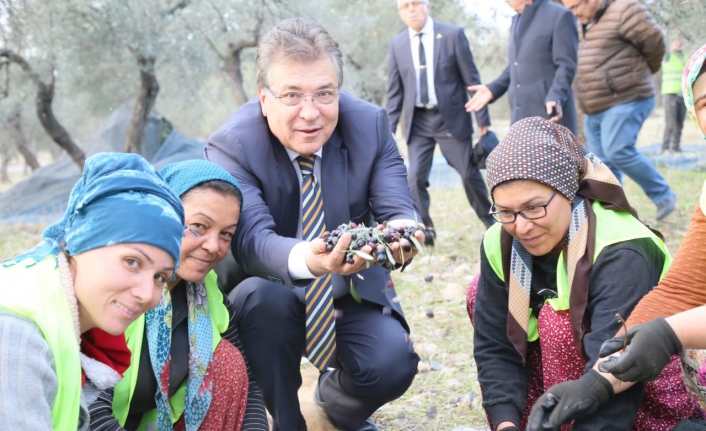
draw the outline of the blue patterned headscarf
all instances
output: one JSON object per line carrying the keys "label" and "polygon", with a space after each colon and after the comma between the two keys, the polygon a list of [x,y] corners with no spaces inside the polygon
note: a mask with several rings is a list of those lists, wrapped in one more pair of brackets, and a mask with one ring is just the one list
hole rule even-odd
{"label": "blue patterned headscarf", "polygon": [[[187,431],[198,431],[212,402],[213,377],[213,328],[210,311],[212,307],[224,307],[221,303],[213,304],[209,303],[204,281],[185,281],[188,312],[189,317],[187,321],[189,346],[188,357],[189,367],[184,404],[184,422]],[[160,305],[145,314],[145,321],[151,365],[156,378],[158,388],[155,397],[157,408],[157,430],[162,431],[173,431],[169,399],[169,382],[172,327],[171,326],[173,311],[170,291],[165,288]],[[209,181],[220,180],[230,184],[240,191],[240,186],[226,170],[211,162],[203,160],[188,160],[167,165],[160,172],[167,183],[177,195],[182,196],[194,187]]]}
{"label": "blue patterned headscarf", "polygon": [[240,186],[230,173],[220,166],[212,162],[204,160],[194,159],[169,164],[163,168],[160,172],[164,179],[175,193],[181,197],[188,191],[194,187],[205,182],[216,180],[220,180],[229,183],[242,193]]}
{"label": "blue patterned headscarf", "polygon": [[184,211],[180,199],[167,185],[150,163],[137,154],[117,153],[99,153],[86,160],[82,176],[71,191],[66,212],[61,219],[44,230],[42,237],[44,241],[32,249],[12,259],[4,264],[18,263],[26,259],[31,259],[28,265],[38,262],[50,255],[58,253],[62,244],[67,254],[74,255],[104,246],[125,243],[143,243],[155,246],[167,252],[175,260],[175,267],[178,267],[184,224]]}

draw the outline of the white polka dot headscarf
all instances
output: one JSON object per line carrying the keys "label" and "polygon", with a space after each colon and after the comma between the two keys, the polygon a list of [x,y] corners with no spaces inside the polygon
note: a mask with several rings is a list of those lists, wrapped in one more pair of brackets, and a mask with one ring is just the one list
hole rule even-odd
{"label": "white polka dot headscarf", "polygon": [[494,188],[501,183],[514,180],[533,180],[544,184],[556,190],[572,201],[579,188],[579,182],[585,174],[587,161],[586,156],[588,151],[568,128],[539,117],[531,117],[520,120],[511,126],[507,135],[489,155],[486,162],[488,184],[492,194]]}

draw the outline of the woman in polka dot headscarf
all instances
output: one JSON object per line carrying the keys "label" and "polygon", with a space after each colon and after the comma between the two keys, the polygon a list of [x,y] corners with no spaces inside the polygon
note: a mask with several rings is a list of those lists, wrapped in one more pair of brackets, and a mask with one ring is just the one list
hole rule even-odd
{"label": "woman in polka dot headscarf", "polygon": [[[487,231],[481,249],[481,271],[475,295],[471,292],[469,306],[475,324],[474,353],[486,412],[494,430],[525,429],[532,406],[536,403],[530,429],[558,428],[579,400],[591,414],[576,420],[576,429],[656,430],[671,429],[681,418],[697,414],[697,408],[681,384],[677,361],[657,382],[637,386],[617,396],[608,380],[592,369],[598,359],[601,343],[621,328],[615,314],[627,317],[635,305],[658,282],[671,260],[661,238],[638,220],[619,183],[607,167],[584,147],[568,129],[535,116],[513,124],[505,138],[487,159],[488,180],[493,202],[491,213],[498,223]],[[663,396],[665,390],[673,396],[668,399]]]}
{"label": "woman in polka dot headscarf", "polygon": [[[671,267],[657,287],[638,304],[628,321],[627,342],[623,334],[604,343],[600,353],[607,355],[620,351],[628,343],[625,353],[601,363],[599,367],[601,371],[612,373],[615,377],[624,381],[643,381],[652,379],[676,353],[681,355],[684,383],[702,408],[706,408],[706,350],[693,350],[706,348],[706,262],[706,182],[700,199],[696,206],[689,228]],[[684,98],[690,116],[705,139],[706,135],[706,44],[692,55],[684,71],[682,82]],[[674,429],[693,430],[706,430],[706,422],[702,420],[687,420]],[[623,384],[618,391],[630,385]]]}

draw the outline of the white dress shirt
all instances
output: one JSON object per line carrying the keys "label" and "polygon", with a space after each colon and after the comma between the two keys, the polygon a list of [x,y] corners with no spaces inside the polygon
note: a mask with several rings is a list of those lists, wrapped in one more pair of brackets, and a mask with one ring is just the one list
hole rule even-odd
{"label": "white dress shirt", "polygon": [[[433,20],[429,16],[421,32],[422,42],[424,46],[426,60],[427,80],[427,84],[429,100],[429,105],[433,106],[437,106],[438,102],[434,86],[434,37],[435,39]],[[416,89],[415,106],[420,107],[424,107],[421,101],[419,78],[420,74],[419,49],[419,38],[413,29],[408,28],[410,40],[412,58],[415,70],[416,80]]]}

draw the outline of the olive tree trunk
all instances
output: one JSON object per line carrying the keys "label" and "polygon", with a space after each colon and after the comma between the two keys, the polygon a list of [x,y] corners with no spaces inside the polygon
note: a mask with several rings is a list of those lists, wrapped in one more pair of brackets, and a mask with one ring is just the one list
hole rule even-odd
{"label": "olive tree trunk", "polygon": [[13,137],[18,151],[21,154],[25,161],[25,165],[33,171],[41,167],[34,152],[30,149],[22,127],[21,108],[19,104],[12,109],[10,113],[4,121],[5,125]]}
{"label": "olive tree trunk", "polygon": [[65,150],[77,165],[82,172],[85,161],[85,155],[83,151],[73,140],[67,131],[59,122],[53,112],[52,106],[54,94],[54,83],[53,74],[50,82],[44,82],[23,57],[8,49],[0,49],[0,58],[6,58],[7,60],[20,66],[37,87],[37,91],[35,99],[35,106],[38,118],[44,129],[47,133],[59,146]]}
{"label": "olive tree trunk", "polygon": [[232,43],[228,43],[228,54],[223,59],[223,69],[229,78],[234,98],[238,106],[245,104],[249,100],[244,88],[244,81],[242,71],[242,63],[241,54],[244,49],[256,46],[257,42],[256,40],[250,40],[248,41],[243,41],[236,44]]}
{"label": "olive tree trunk", "polygon": [[151,111],[154,106],[160,88],[155,73],[155,63],[156,59],[153,57],[138,56],[137,60],[140,70],[140,75],[141,87],[127,132],[124,148],[124,152],[142,154],[142,143],[145,127]]}

